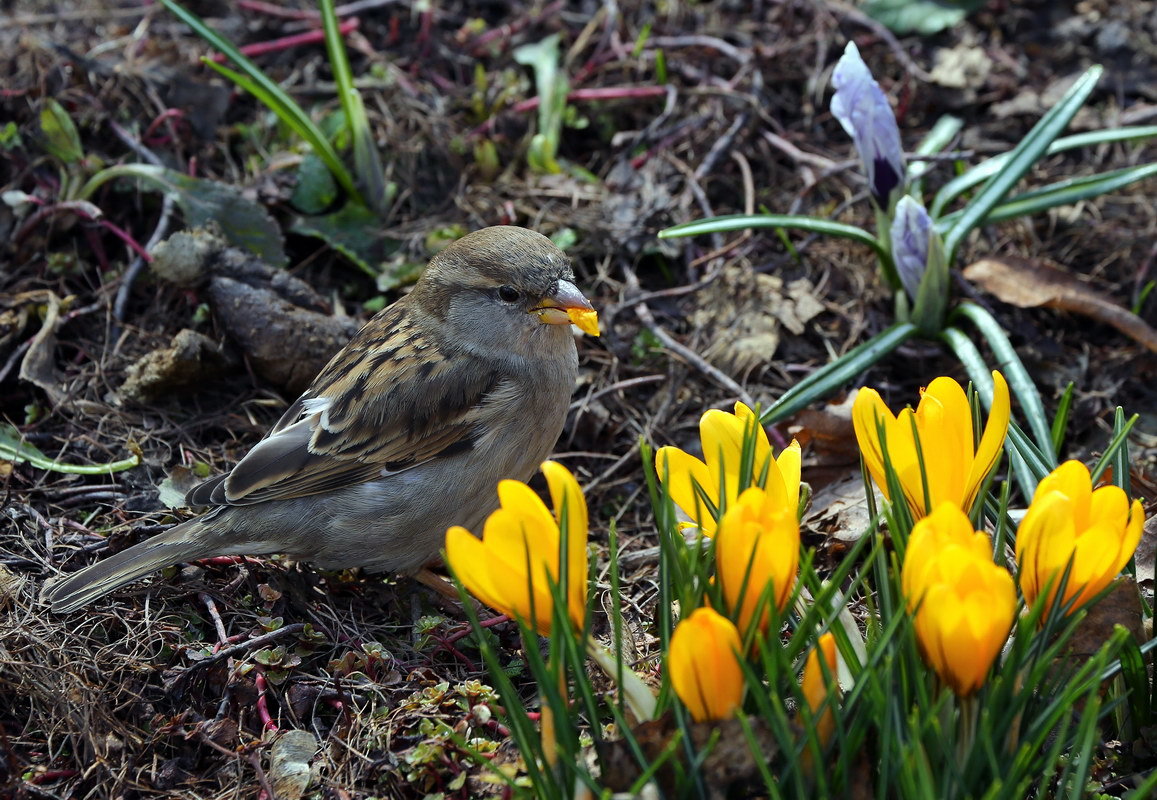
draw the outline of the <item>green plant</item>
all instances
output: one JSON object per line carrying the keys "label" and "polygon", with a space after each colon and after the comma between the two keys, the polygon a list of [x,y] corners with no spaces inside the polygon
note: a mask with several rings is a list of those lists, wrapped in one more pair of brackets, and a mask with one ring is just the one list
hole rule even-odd
{"label": "green plant", "polygon": [[[1013,393],[1028,419],[1030,437],[1014,424],[1011,431],[1013,469],[1022,492],[1030,497],[1037,481],[1057,464],[1054,432],[1045,415],[1039,393],[999,323],[983,308],[966,300],[952,307],[948,272],[966,236],[983,225],[1039,212],[1113,191],[1157,173],[1157,164],[1145,164],[1077,179],[1061,180],[1043,187],[1012,194],[1019,181],[1045,155],[1102,143],[1138,141],[1157,136],[1157,126],[1141,126],[1059,137],[1089,96],[1103,71],[1097,65],[1087,70],[1012,150],[985,161],[942,185],[926,212],[920,198],[930,163],[918,158],[904,168],[895,121],[884,94],[868,72],[853,44],[849,46],[832,80],[838,86],[832,110],[854,138],[866,170],[877,221],[876,235],[856,226],[816,217],[780,214],[733,215],[685,223],[659,232],[662,238],[759,228],[792,229],[845,238],[872,248],[884,280],[895,294],[897,322],[800,381],[763,412],[764,424],[778,422],[831,393],[917,335],[943,341],[964,364],[986,403],[991,396],[988,368],[964,326],[969,323],[986,340],[1007,375]],[[960,129],[959,121],[947,119],[938,123],[916,150],[927,156],[943,149]],[[971,192],[961,208],[951,207]],[[841,89],[854,99],[844,101]]]}

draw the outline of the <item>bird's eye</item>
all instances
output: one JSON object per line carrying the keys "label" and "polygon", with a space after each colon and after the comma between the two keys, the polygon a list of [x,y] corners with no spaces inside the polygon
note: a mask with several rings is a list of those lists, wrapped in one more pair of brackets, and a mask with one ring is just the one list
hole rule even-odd
{"label": "bird's eye", "polygon": [[499,288],[498,291],[498,295],[501,300],[508,303],[512,303],[518,301],[521,296],[520,292],[512,286],[507,285]]}

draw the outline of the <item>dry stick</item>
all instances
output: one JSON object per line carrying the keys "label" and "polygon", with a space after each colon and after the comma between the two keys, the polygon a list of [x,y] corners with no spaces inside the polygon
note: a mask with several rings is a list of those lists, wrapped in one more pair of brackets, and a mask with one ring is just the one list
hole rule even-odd
{"label": "dry stick", "polygon": [[666,380],[666,375],[646,375],[619,381],[580,399],[572,402],[568,410],[573,411],[607,394],[624,389],[655,382],[660,382]]}
{"label": "dry stick", "polygon": [[[646,303],[637,303],[635,307],[635,313],[643,324],[670,351],[679,356],[713,380],[731,392],[751,408],[756,408],[756,403],[746,390],[728,375],[712,365],[692,350],[676,340],[657,323]],[[630,267],[624,264],[629,290],[637,290],[639,285],[636,274]]]}
{"label": "dry stick", "polygon": [[224,649],[190,665],[185,672],[186,676],[193,671],[229,658],[248,649],[264,645],[270,642],[287,635],[301,633],[304,629],[305,623],[294,623],[249,640]]}
{"label": "dry stick", "polygon": [[[119,349],[120,338],[119,329],[124,322],[130,295],[134,284],[146,263],[146,259],[138,255],[124,272],[114,301],[113,314],[115,323],[108,338],[115,343],[114,350]],[[166,193],[163,197],[161,215],[155,228],[145,246],[145,251],[151,251],[168,232],[174,206],[173,195]],[[143,159],[156,166],[164,166],[162,160],[148,148],[138,141],[125,129],[113,121],[111,126],[118,137]]]}
{"label": "dry stick", "polygon": [[825,5],[842,13],[848,19],[869,29],[887,43],[899,62],[903,65],[908,73],[926,83],[932,82],[931,74],[923,70],[907,53],[895,35],[883,24],[856,8],[838,0],[824,0]]}

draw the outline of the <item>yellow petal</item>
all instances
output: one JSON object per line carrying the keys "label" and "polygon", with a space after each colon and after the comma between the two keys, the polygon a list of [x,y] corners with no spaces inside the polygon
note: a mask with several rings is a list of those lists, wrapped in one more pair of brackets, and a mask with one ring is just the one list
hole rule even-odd
{"label": "yellow petal", "polygon": [[852,416],[855,435],[864,460],[870,474],[886,498],[888,494],[884,465],[883,450],[879,434],[879,425],[895,422],[895,418],[891,413],[876,390],[864,386],[858,392],[853,405]]}
{"label": "yellow petal", "polygon": [[719,497],[721,486],[724,506],[738,495],[738,485],[744,428],[744,423],[737,416],[720,410],[713,409],[704,413],[700,421],[700,433],[705,461],[709,470],[711,483],[708,491],[714,497]]}
{"label": "yellow petal", "polygon": [[742,646],[738,632],[730,621],[709,607],[697,608],[676,626],[668,650],[668,666],[672,687],[697,722],[729,718],[741,703],[744,685],[738,654]]}
{"label": "yellow petal", "polygon": [[798,509],[801,478],[801,449],[799,444],[794,438],[789,445],[782,451],[776,460],[776,464],[785,489],[786,502],[789,507]]}
{"label": "yellow petal", "polygon": [[575,307],[567,309],[567,315],[570,321],[586,334],[596,337],[600,336],[598,317],[597,312],[593,309],[588,309]]}
{"label": "yellow petal", "polygon": [[544,548],[557,550],[557,522],[538,495],[524,483],[512,480],[501,480],[497,488],[501,508],[516,516],[522,525],[526,526],[527,532],[533,542],[537,543],[537,537],[540,531],[553,532],[555,540]]}
{"label": "yellow petal", "polygon": [[587,544],[589,527],[587,506],[580,486],[571,472],[557,462],[547,461],[542,463],[541,469],[546,477],[556,515],[560,522],[565,509],[567,524],[567,592],[570,617],[577,627],[582,628],[585,617],[588,570]]}
{"label": "yellow petal", "polygon": [[[839,687],[836,681],[837,669],[837,657],[836,642],[832,633],[826,633],[821,636],[807,658],[801,682],[801,688],[804,698],[813,714],[819,713],[820,709],[829,696],[829,686],[833,695],[839,696]],[[831,701],[815,724],[820,743],[826,744],[830,739],[835,727],[834,712]],[[820,662],[821,654],[827,669],[827,680]]]}
{"label": "yellow petal", "polygon": [[[800,542],[798,522],[795,509],[776,503],[769,493],[758,487],[751,487],[745,491],[723,517],[716,535],[716,571],[726,603],[733,612],[738,609],[739,628],[746,632],[754,619],[764,593],[770,591],[770,601],[780,612],[785,608],[794,588],[798,566]],[[770,621],[770,610],[765,607],[759,618],[759,627],[765,631]]]}
{"label": "yellow petal", "polygon": [[[958,382],[948,377],[937,377],[924,391],[915,414],[915,425],[919,435],[930,502],[929,509],[934,508],[941,502],[954,501],[967,510],[965,481],[974,457],[972,415],[966,395]],[[917,486],[914,478],[911,486],[905,485],[907,492],[918,497],[923,497],[923,479]]]}
{"label": "yellow petal", "polygon": [[485,604],[497,609],[498,599],[490,590],[489,574],[485,569],[486,564],[485,549],[481,541],[463,527],[455,526],[447,530],[445,545],[447,563],[463,584],[467,590]]}
{"label": "yellow petal", "polygon": [[713,478],[706,464],[679,448],[668,446],[659,449],[656,455],[656,469],[659,479],[664,482],[672,501],[702,529],[707,536],[713,536],[717,525],[711,508],[705,507],[702,499],[695,489],[696,485],[700,487],[705,495],[718,507],[718,481]]}
{"label": "yellow petal", "polygon": [[961,498],[961,505],[969,510],[976,499],[980,486],[999,460],[1007,433],[1010,419],[1010,402],[1008,385],[1000,371],[993,371],[992,375],[994,383],[993,400],[986,424],[968,475],[965,496]]}

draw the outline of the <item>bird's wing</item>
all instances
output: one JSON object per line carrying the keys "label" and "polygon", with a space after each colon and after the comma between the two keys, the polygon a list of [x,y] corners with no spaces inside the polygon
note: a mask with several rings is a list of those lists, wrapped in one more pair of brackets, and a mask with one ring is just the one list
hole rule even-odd
{"label": "bird's wing", "polygon": [[401,310],[363,331],[328,364],[309,389],[286,412],[270,432],[228,474],[195,488],[187,498],[190,504],[241,505],[306,496],[388,476],[436,458],[463,452],[473,447],[493,396],[510,391],[509,382],[474,358],[459,353],[450,358],[433,339],[410,324]]}

